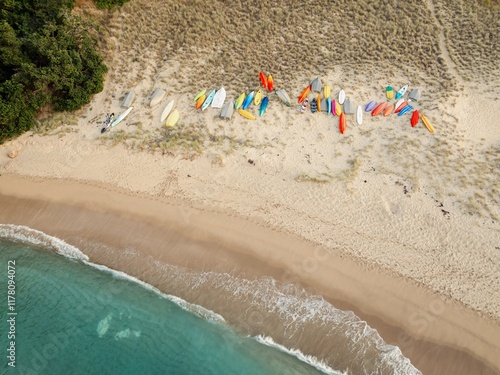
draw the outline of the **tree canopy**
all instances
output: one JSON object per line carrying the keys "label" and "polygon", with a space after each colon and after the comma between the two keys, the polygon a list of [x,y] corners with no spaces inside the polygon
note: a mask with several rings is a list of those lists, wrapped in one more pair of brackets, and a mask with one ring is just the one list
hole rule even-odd
{"label": "tree canopy", "polygon": [[[75,110],[88,103],[94,94],[102,91],[104,75],[107,70],[100,55],[95,49],[96,44],[79,18],[70,14],[74,4],[74,0],[1,0],[0,5],[0,143],[31,128],[36,114],[42,108],[48,108],[58,111]],[[116,3],[122,4],[124,0],[108,0],[109,7]]]}

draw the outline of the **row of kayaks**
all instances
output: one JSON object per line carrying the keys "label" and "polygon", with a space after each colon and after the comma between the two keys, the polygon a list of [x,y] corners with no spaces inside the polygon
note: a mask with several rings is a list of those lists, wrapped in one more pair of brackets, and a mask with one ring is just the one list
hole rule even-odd
{"label": "row of kayaks", "polygon": [[[164,126],[168,127],[172,127],[176,125],[180,117],[180,112],[176,109],[172,110],[176,101],[170,100],[164,108],[160,116],[160,121]],[[108,115],[100,132],[103,133],[117,125],[124,120],[127,115],[132,111],[133,107],[129,107],[111,122],[109,120],[109,115]]]}
{"label": "row of kayaks", "polygon": [[[334,98],[330,86],[321,82],[320,78],[316,77],[313,81],[303,89],[298,98],[298,111],[305,112],[309,106],[311,112],[326,112],[333,115],[339,116],[339,128],[343,134],[347,127],[346,115],[356,113],[356,121],[360,126],[363,121],[363,107],[359,104],[355,112],[350,100],[342,88],[338,93],[338,97]],[[270,96],[264,94],[262,89],[254,90],[248,93],[242,92],[235,100],[224,103],[226,96],[226,90],[222,87],[218,90],[213,89],[207,94],[207,90],[200,91],[194,98],[196,109],[204,110],[210,106],[221,109],[220,118],[231,119],[235,109],[243,118],[253,120],[257,119],[250,109],[252,105],[258,107],[259,116],[263,115],[267,109]],[[436,131],[426,116],[419,113],[412,103],[417,101],[420,95],[419,89],[414,89],[409,93],[408,88],[409,84],[405,84],[396,93],[390,85],[386,87],[385,93],[388,100],[378,103],[372,100],[364,106],[364,112],[371,112],[372,118],[381,114],[386,117],[394,113],[400,116],[411,113],[410,125],[415,128],[421,118],[424,125],[432,134]],[[270,93],[274,90],[274,81],[271,74],[267,75],[260,71],[259,78],[262,87]],[[279,89],[274,91],[278,97],[285,105],[292,106],[290,98],[284,89]],[[392,104],[391,99],[398,100]]]}
{"label": "row of kayaks", "polygon": [[[308,85],[304,88],[298,98],[298,103],[297,110],[304,113],[309,106],[312,113],[319,112],[326,112],[333,115],[339,116],[339,127],[342,134],[346,129],[346,114],[354,114],[354,109],[342,88],[338,93],[338,98],[333,98],[331,88],[326,83],[324,86],[318,76]],[[412,113],[410,121],[411,126],[415,127],[421,118],[426,128],[432,133],[436,131],[430,121],[425,115],[421,115],[417,109],[415,109],[411,103],[417,101],[420,95],[420,89],[413,89],[405,99],[405,96],[408,92],[408,84],[404,85],[395,93],[391,86],[386,86],[386,96],[389,100],[394,98],[398,101],[394,103],[387,101],[379,103],[375,101],[371,101],[364,106],[365,112],[371,112],[372,117],[382,114],[386,117],[393,113],[402,116],[407,113]],[[361,105],[358,105],[356,113],[356,121],[360,126],[363,121],[363,110]],[[309,99],[312,94],[313,98]]]}
{"label": "row of kayaks", "polygon": [[263,116],[268,107],[270,96],[269,94],[274,92],[285,105],[291,106],[291,102],[290,98],[284,89],[279,89],[275,90],[274,85],[274,80],[271,74],[266,74],[260,71],[259,79],[263,89],[253,90],[248,93],[242,92],[235,100],[224,103],[226,96],[226,91],[223,86],[217,90],[213,89],[207,93],[206,89],[198,92],[194,98],[195,105],[195,109],[203,111],[209,107],[221,109],[220,118],[230,119],[235,109],[242,117],[251,120],[256,120],[255,116],[250,110],[252,105],[258,108],[258,112],[259,116]]}

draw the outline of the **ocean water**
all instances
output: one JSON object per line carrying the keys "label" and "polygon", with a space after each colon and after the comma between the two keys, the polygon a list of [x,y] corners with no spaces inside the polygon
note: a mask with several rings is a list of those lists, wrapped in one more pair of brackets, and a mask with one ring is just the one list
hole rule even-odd
{"label": "ocean water", "polygon": [[[21,235],[16,234],[9,239],[0,238],[0,288],[4,289],[0,294],[0,309],[2,313],[2,325],[0,341],[2,350],[0,373],[5,374],[303,374],[340,373],[317,362],[306,362],[272,344],[272,340],[264,337],[254,338],[237,334],[226,325],[222,317],[199,306],[191,305],[181,299],[162,294],[152,288],[120,273],[89,263],[85,255],[61,241],[35,232]],[[8,282],[8,261],[15,261],[15,323],[15,367],[8,366],[9,341],[6,334],[9,329],[7,296]],[[23,237],[21,241],[12,241],[13,237]]]}
{"label": "ocean water", "polygon": [[[225,273],[192,271],[160,262],[133,249],[113,249],[87,240],[77,241],[79,249],[59,239],[26,227],[0,224],[0,303],[2,326],[0,330],[0,346],[4,354],[0,363],[0,374],[324,374],[422,374],[402,354],[398,347],[386,344],[377,332],[351,312],[337,309],[321,297],[268,278],[249,280]],[[7,294],[9,281],[8,270],[9,261],[15,261],[15,369],[9,366],[9,322]],[[122,265],[132,265],[133,269],[154,276],[153,281],[172,294],[166,294],[146,283],[124,273],[90,262],[86,255],[97,252],[118,268]],[[307,348],[309,355],[296,348]]]}

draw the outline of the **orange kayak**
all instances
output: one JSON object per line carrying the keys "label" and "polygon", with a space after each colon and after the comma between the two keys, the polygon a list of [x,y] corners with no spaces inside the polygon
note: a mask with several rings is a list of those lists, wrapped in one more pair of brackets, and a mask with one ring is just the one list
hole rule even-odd
{"label": "orange kayak", "polygon": [[298,102],[299,104],[307,97],[311,90],[311,85],[309,85],[303,90],[299,98],[298,97]]}
{"label": "orange kayak", "polygon": [[407,104],[408,106],[408,101],[406,100],[397,108],[396,109],[394,113],[399,113]]}
{"label": "orange kayak", "polygon": [[386,108],[385,109],[383,113],[384,117],[386,117],[390,115],[394,110],[395,106],[393,103],[392,105],[391,105]]}
{"label": "orange kayak", "polygon": [[344,133],[346,129],[346,118],[344,113],[341,113],[339,119],[339,128],[341,133],[344,134]]}
{"label": "orange kayak", "polygon": [[206,99],[206,95],[204,94],[200,96],[197,100],[195,106],[196,110],[200,109],[205,101]]}
{"label": "orange kayak", "polygon": [[321,94],[318,94],[317,99],[317,111],[320,112],[321,112]]}
{"label": "orange kayak", "polygon": [[377,116],[378,115],[387,107],[388,103],[389,102],[384,102],[380,104],[372,111],[371,115],[373,116]]}
{"label": "orange kayak", "polygon": [[418,110],[415,110],[412,115],[411,120],[410,122],[412,127],[415,127],[417,124],[419,120],[419,115],[420,117]]}
{"label": "orange kayak", "polygon": [[267,88],[269,92],[272,92],[273,90],[274,82],[273,78],[271,74],[270,73],[267,79]]}
{"label": "orange kayak", "polygon": [[266,75],[262,72],[260,72],[259,75],[260,80],[263,87],[266,89],[268,88],[268,81]]}

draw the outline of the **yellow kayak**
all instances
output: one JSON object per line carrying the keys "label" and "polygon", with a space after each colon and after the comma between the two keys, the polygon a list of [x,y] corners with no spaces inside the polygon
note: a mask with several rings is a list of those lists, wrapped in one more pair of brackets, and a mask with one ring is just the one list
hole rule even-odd
{"label": "yellow kayak", "polygon": [[173,111],[167,118],[165,126],[170,127],[176,126],[175,125],[179,119],[179,113],[177,109]]}
{"label": "yellow kayak", "polygon": [[238,109],[238,113],[242,116],[250,120],[256,120],[255,116],[253,114],[246,110],[240,109]]}
{"label": "yellow kayak", "polygon": [[329,85],[324,85],[324,98],[326,99],[330,97],[330,89]]}
{"label": "yellow kayak", "polygon": [[340,115],[342,112],[341,107],[338,101],[335,101],[335,111],[337,116],[341,116]]}
{"label": "yellow kayak", "polygon": [[321,94],[318,94],[317,99],[317,111],[320,112],[321,112]]}
{"label": "yellow kayak", "polygon": [[433,126],[429,120],[425,115],[421,115],[421,118],[424,124],[429,131],[430,133],[434,134],[435,132],[435,130]]}
{"label": "yellow kayak", "polygon": [[262,98],[262,94],[261,90],[258,90],[256,94],[255,95],[254,100],[254,104],[258,106],[259,105],[260,105]]}
{"label": "yellow kayak", "polygon": [[244,92],[236,99],[235,104],[235,109],[236,109],[240,108],[244,100],[246,95],[245,96],[245,92]]}

